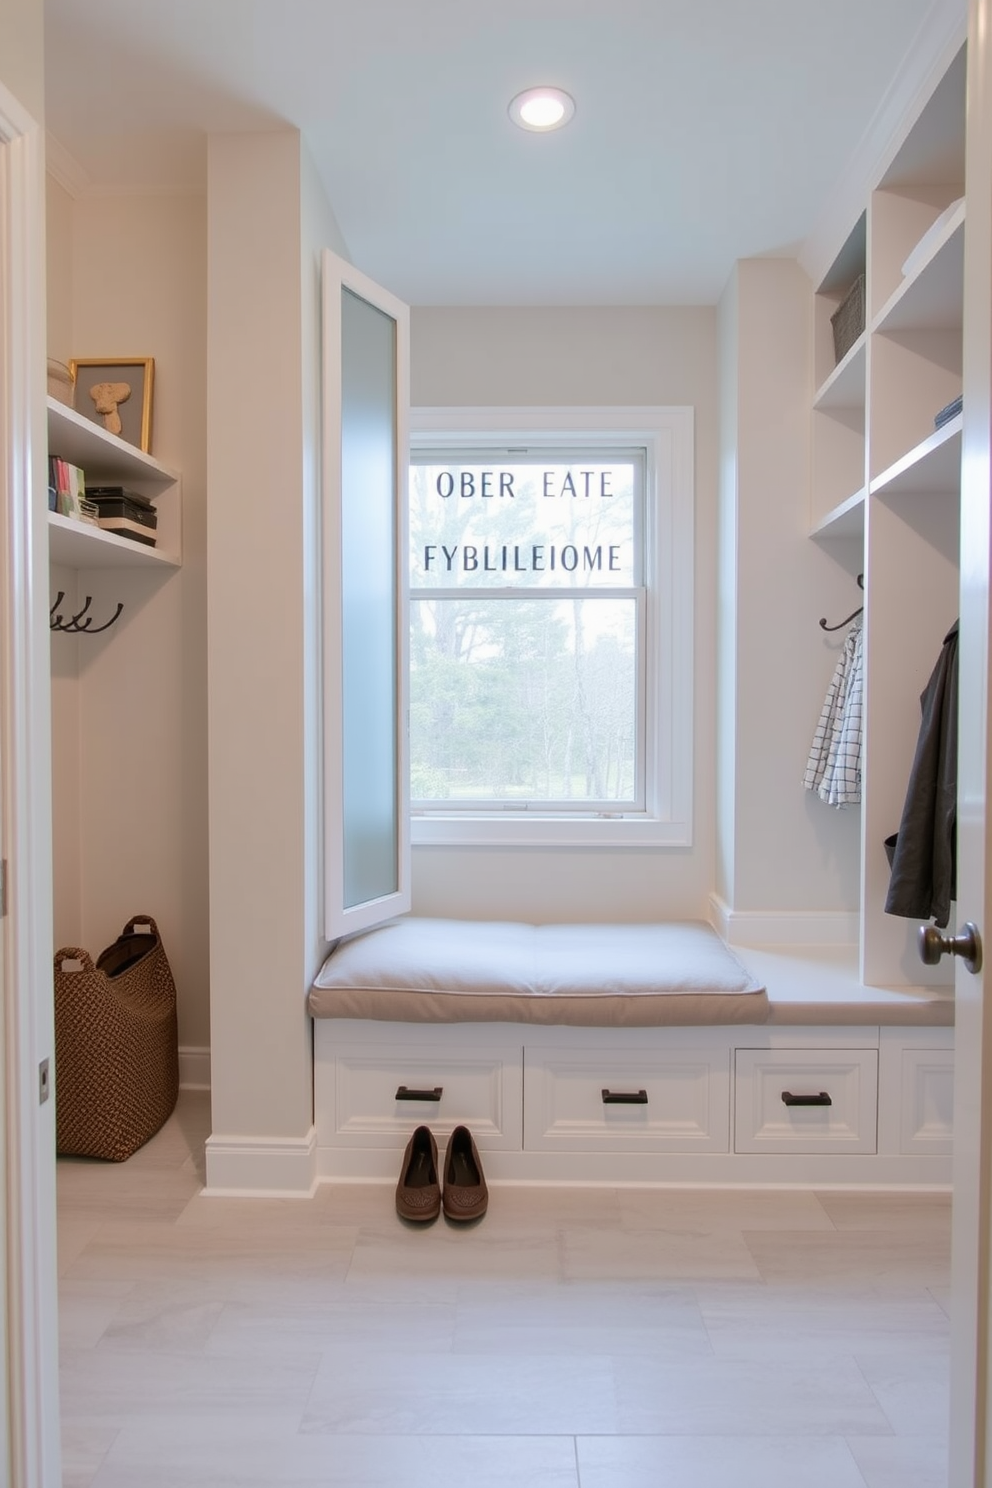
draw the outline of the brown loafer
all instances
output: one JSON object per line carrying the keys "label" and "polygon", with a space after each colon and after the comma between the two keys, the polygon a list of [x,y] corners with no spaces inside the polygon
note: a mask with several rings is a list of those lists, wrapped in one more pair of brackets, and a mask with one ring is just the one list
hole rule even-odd
{"label": "brown loafer", "polygon": [[447,1219],[458,1222],[472,1221],[481,1218],[486,1212],[488,1204],[488,1192],[477,1147],[468,1129],[464,1126],[457,1126],[452,1133],[446,1151],[442,1200],[444,1213]]}
{"label": "brown loafer", "polygon": [[441,1192],[438,1177],[438,1152],[434,1137],[426,1126],[419,1126],[412,1135],[405,1150],[401,1172],[396,1191],[396,1209],[401,1218],[414,1222],[426,1222],[436,1219],[441,1210]]}

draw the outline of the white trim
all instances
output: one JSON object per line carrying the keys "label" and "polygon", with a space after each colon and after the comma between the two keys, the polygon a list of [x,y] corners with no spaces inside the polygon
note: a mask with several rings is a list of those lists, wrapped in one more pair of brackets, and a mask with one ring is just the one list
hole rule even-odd
{"label": "white trim", "polygon": [[180,1089],[209,1090],[211,1085],[210,1047],[200,1047],[180,1046],[179,1053]]}
{"label": "white trim", "polygon": [[48,594],[44,334],[44,163],[41,130],[10,94],[0,86],[0,295],[0,386],[3,390],[0,489],[0,746],[2,854],[10,869],[9,915],[4,923],[2,985],[3,1177],[6,1201],[4,1294],[6,1443],[3,1470],[19,1488],[56,1488],[61,1482],[59,1431],[54,1136],[54,1101],[38,1103],[38,1066],[53,1054],[51,878],[50,709],[47,619]]}
{"label": "white trim", "polygon": [[782,911],[733,911],[717,894],[710,894],[710,922],[725,941],[734,947],[809,946],[856,946],[859,940],[860,918],[858,912]]}
{"label": "white trim", "polygon": [[[870,1154],[809,1154],[566,1152],[481,1151],[487,1184],[497,1189],[501,1184],[582,1187],[649,1188],[692,1188],[884,1190],[947,1192],[951,1185],[951,1159],[940,1155]],[[386,1149],[351,1149],[326,1146],[317,1149],[316,1183],[395,1183],[399,1170],[399,1154]],[[391,1213],[392,1193],[383,1189],[383,1214]]]}
{"label": "white trim", "polygon": [[833,191],[826,196],[813,226],[800,249],[799,262],[815,286],[821,283],[837,254],[911,126],[967,36],[967,0],[935,0],[908,51],[902,67],[881,100],[846,169],[840,175]]}
{"label": "white trim", "polygon": [[468,447],[482,443],[510,443],[539,435],[543,445],[568,447],[576,442],[643,444],[647,450],[645,551],[649,610],[646,668],[656,680],[652,692],[655,708],[648,732],[650,758],[646,763],[647,810],[644,814],[565,816],[561,813],[491,814],[419,813],[410,821],[413,847],[473,845],[612,848],[617,846],[684,847],[692,844],[693,760],[693,677],[694,410],[685,406],[587,407],[421,407],[410,409],[411,446],[426,446],[442,438],[448,448]]}
{"label": "white trim", "polygon": [[203,1191],[206,1196],[297,1197],[311,1197],[316,1184],[316,1130],[312,1127],[305,1137],[298,1138],[218,1136],[213,1134],[206,1141],[206,1186]]}

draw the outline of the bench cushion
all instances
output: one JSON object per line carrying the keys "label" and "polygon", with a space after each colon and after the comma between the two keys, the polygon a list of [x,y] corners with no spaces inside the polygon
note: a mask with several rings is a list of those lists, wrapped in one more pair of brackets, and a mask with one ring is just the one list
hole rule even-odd
{"label": "bench cushion", "polygon": [[465,921],[407,916],[341,941],[327,958],[308,996],[312,1016],[404,1022],[500,1022],[629,1027],[637,1026],[760,1023],[768,1018],[769,1006],[764,986],[748,972],[710,926],[703,923],[533,925],[516,922]]}

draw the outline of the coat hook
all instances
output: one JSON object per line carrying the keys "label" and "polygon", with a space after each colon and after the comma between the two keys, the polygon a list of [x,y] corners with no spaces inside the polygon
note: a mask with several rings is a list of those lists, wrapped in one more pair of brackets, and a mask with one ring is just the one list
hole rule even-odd
{"label": "coat hook", "polygon": [[73,615],[65,628],[69,630],[75,630],[88,629],[90,621],[87,621],[85,625],[80,625],[80,622],[89,609],[92,602],[92,596],[87,595],[82,609]]}
{"label": "coat hook", "polygon": [[[820,617],[819,624],[824,631],[833,632],[842,629],[863,613],[863,605],[853,612],[845,619],[835,625],[828,624],[825,617]],[[864,589],[864,575],[862,573],[857,575],[856,581],[859,588]]]}
{"label": "coat hook", "polygon": [[64,591],[59,591],[50,610],[50,629],[64,633],[95,635],[107,629],[116,622],[123,610],[123,602],[118,602],[115,612],[107,622],[99,626],[92,625],[93,618],[88,612],[92,603],[92,596],[86,596],[83,607],[67,621],[62,615],[55,613],[65,597]]}
{"label": "coat hook", "polygon": [[118,602],[116,609],[114,613],[109,620],[99,627],[93,627],[88,619],[85,626],[79,627],[80,630],[88,634],[93,635],[106,630],[116,622],[123,610],[123,602]]}

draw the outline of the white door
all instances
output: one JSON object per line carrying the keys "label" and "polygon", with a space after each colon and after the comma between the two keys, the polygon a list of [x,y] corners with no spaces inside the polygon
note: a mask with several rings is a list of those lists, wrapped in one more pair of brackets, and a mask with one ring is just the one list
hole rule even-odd
{"label": "white door", "polygon": [[47,621],[48,599],[46,452],[44,409],[44,272],[43,153],[40,129],[0,87],[0,854],[10,873],[5,915],[0,918],[0,1215],[0,1280],[2,1481],[18,1488],[58,1488],[62,1478],[59,1456],[54,1180],[55,1176],[54,1102],[38,1098],[40,1065],[51,1060],[53,1040],[52,974],[50,742]]}
{"label": "white door", "polygon": [[[961,540],[960,721],[957,930],[973,921],[992,954],[992,877],[988,864],[989,841],[987,818],[991,689],[989,630],[990,547],[990,502],[992,498],[992,34],[992,0],[970,0],[968,73],[967,212],[965,256],[964,419]],[[956,1047],[950,1461],[949,1488],[992,1488],[992,1443],[987,1440],[992,1423],[990,1333],[992,1282],[992,1011],[986,1007],[986,974],[971,972],[960,958],[956,965]]]}
{"label": "white door", "polygon": [[407,595],[408,362],[409,314],[406,306],[328,250],[322,259],[323,345],[324,706],[325,932],[328,939],[369,927],[410,908],[407,664],[408,642]]}

